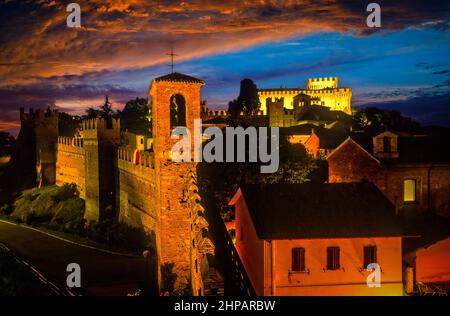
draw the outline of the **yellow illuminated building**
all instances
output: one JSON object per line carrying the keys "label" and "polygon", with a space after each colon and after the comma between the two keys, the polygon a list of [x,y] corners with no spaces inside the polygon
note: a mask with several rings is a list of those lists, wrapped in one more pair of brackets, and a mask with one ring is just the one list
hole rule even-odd
{"label": "yellow illuminated building", "polygon": [[338,77],[326,77],[324,78],[316,78],[308,79],[306,89],[294,88],[264,89],[259,89],[258,92],[261,104],[261,109],[265,115],[268,115],[269,103],[282,102],[285,109],[290,110],[294,109],[295,97],[302,95],[310,96],[313,104],[320,105],[330,108],[333,111],[342,111],[350,115],[351,115],[351,106],[352,90],[349,88],[338,88]]}

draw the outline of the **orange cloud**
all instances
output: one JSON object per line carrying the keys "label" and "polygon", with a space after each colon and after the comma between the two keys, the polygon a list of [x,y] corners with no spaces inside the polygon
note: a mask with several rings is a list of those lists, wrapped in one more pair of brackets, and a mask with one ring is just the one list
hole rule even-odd
{"label": "orange cloud", "polygon": [[[67,14],[64,1],[40,1],[34,6],[27,7],[16,0],[0,5],[0,11],[16,6],[24,9],[24,15],[11,17],[9,28],[14,36],[7,36],[0,52],[0,60],[8,62],[0,64],[0,85],[23,84],[39,81],[41,77],[68,75],[79,75],[92,71],[134,69],[152,66],[168,62],[166,54],[170,47],[174,46],[182,61],[209,55],[239,50],[267,42],[280,41],[287,38],[325,31],[344,32],[360,35],[367,33],[365,3],[352,4],[336,0],[319,1],[293,0],[228,1],[222,0],[206,0],[124,1],[110,0],[78,1],[82,9],[82,29],[70,29],[65,26]],[[417,1],[412,0],[404,7],[397,7],[394,2],[383,5],[383,13],[387,18],[383,20],[384,29],[394,29],[436,19],[439,10],[419,6]],[[25,19],[28,13],[34,19]]]}

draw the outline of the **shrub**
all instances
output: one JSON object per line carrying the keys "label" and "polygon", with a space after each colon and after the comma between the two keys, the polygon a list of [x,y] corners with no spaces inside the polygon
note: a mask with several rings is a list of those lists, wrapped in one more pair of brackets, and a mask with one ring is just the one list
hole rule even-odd
{"label": "shrub", "polygon": [[12,219],[32,225],[46,226],[58,230],[77,233],[81,233],[84,228],[84,216],[85,206],[84,201],[79,196],[76,185],[72,184],[66,184],[60,187],[56,186],[50,186],[42,188],[36,188],[22,192],[22,195],[16,200],[13,212],[10,214]]}
{"label": "shrub", "polygon": [[143,229],[138,227],[134,227],[121,222],[116,222],[113,220],[106,220],[102,222],[90,224],[87,228],[87,237],[98,242],[104,243],[117,248],[126,249],[131,251],[140,252],[146,249],[156,250],[154,234],[149,234]]}

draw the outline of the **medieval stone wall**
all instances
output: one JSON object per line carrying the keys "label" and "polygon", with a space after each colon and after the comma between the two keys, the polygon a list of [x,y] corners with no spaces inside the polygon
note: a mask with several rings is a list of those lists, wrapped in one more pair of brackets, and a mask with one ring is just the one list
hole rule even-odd
{"label": "medieval stone wall", "polygon": [[118,199],[116,203],[120,210],[119,217],[120,221],[136,227],[142,227],[148,232],[152,232],[156,234],[158,230],[158,212],[155,169],[153,155],[151,152],[138,151],[119,147],[117,155],[118,183],[117,188],[117,195]]}
{"label": "medieval stone wall", "polygon": [[295,97],[302,93],[309,96],[312,98],[318,98],[321,100],[318,104],[329,108],[334,111],[342,111],[350,115],[351,115],[351,108],[352,90],[349,88],[338,88],[338,77],[331,77],[329,78],[316,78],[308,80],[306,89],[286,89],[282,88],[278,89],[260,89],[258,92],[261,104],[261,110],[265,115],[268,114],[268,102],[283,98],[284,100],[284,107],[287,109],[293,109],[295,104]]}
{"label": "medieval stone wall", "polygon": [[66,183],[76,183],[81,198],[85,199],[86,188],[85,167],[85,151],[83,145],[83,139],[79,138],[62,137],[58,137],[56,167],[56,185],[62,185]]}

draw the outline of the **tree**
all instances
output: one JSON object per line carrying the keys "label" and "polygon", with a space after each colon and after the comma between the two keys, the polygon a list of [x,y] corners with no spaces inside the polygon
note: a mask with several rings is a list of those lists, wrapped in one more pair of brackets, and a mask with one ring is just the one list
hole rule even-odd
{"label": "tree", "polygon": [[58,122],[59,134],[61,136],[73,137],[74,135],[77,131],[78,130],[81,119],[77,116],[73,116],[64,112],[59,112],[59,118]]}
{"label": "tree", "polygon": [[421,127],[419,123],[411,119],[412,118],[402,116],[401,112],[396,110],[385,110],[374,107],[367,107],[369,108],[354,109],[353,114],[353,129],[358,130],[364,130],[368,132],[375,133],[387,130],[400,130],[413,133],[416,132],[421,132]]}
{"label": "tree", "polygon": [[256,84],[250,79],[243,79],[240,84],[240,91],[239,95],[237,99],[229,102],[229,111],[232,117],[235,118],[239,116],[240,112],[244,112],[247,115],[251,115],[256,113],[259,109],[261,104],[259,99],[258,90]]}
{"label": "tree", "polygon": [[12,155],[15,145],[16,142],[14,137],[9,134],[10,133],[0,131],[0,157],[3,156],[8,156]]}
{"label": "tree", "polygon": [[107,95],[105,97],[105,102],[101,105],[98,108],[98,109],[91,107],[86,110],[86,113],[85,118],[96,118],[111,119],[111,118],[116,116],[118,114],[112,109],[112,105],[109,101],[109,99]]}
{"label": "tree", "polygon": [[144,98],[137,98],[127,102],[123,110],[118,113],[121,120],[121,128],[124,130],[128,130],[134,133],[139,134],[148,134],[150,131],[150,115],[148,103],[148,100]]}

